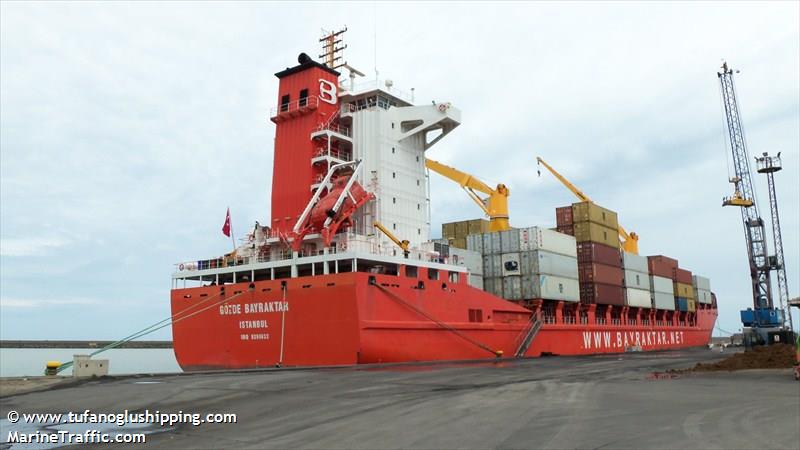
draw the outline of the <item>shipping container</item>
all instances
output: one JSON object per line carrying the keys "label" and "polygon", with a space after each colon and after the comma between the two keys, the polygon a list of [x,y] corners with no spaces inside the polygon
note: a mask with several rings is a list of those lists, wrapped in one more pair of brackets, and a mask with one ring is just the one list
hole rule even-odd
{"label": "shipping container", "polygon": [[484,290],[489,293],[498,297],[503,297],[502,292],[502,283],[503,277],[484,277]]}
{"label": "shipping container", "polygon": [[688,299],[684,297],[675,297],[675,300],[676,310],[685,312],[688,311]]}
{"label": "shipping container", "polygon": [[468,280],[470,286],[483,290],[484,288],[483,276],[479,274],[470,274]]}
{"label": "shipping container", "polygon": [[689,299],[687,301],[688,311],[691,312],[695,312],[696,310],[696,304],[695,300]]}
{"label": "shipping container", "polygon": [[698,303],[705,304],[712,304],[712,296],[711,291],[703,289],[696,288],[694,291],[695,299]]}
{"label": "shipping container", "polygon": [[591,202],[581,202],[572,204],[573,216],[573,223],[576,224],[582,222],[590,222],[616,230],[618,229],[618,220],[617,213],[599,206]]}
{"label": "shipping container", "polygon": [[472,220],[466,221],[467,225],[467,234],[480,234],[484,233],[489,232],[490,224],[489,220],[483,219],[476,219]]}
{"label": "shipping container", "polygon": [[622,256],[622,267],[627,270],[631,270],[639,272],[648,273],[648,262],[646,257],[637,255],[631,253],[625,252],[621,252]]}
{"label": "shipping container", "polygon": [[664,293],[660,292],[651,292],[651,297],[653,305],[657,309],[675,311],[675,297],[671,294]]}
{"label": "shipping container", "polygon": [[475,251],[457,248],[451,248],[448,259],[448,263],[464,267],[472,274],[483,274],[483,259],[480,253]]}
{"label": "shipping container", "polygon": [[489,234],[491,244],[489,248],[485,247],[485,251],[488,253],[498,254],[502,253],[501,232],[494,232]]}
{"label": "shipping container", "polygon": [[484,277],[498,277],[502,276],[502,266],[501,255],[497,254],[492,254],[488,255],[483,255],[483,271]]}
{"label": "shipping container", "polygon": [[673,275],[673,269],[677,268],[678,261],[661,255],[654,256],[648,256],[648,272],[649,274],[672,279]]}
{"label": "shipping container", "polygon": [[638,289],[632,288],[626,288],[624,292],[625,292],[625,304],[628,306],[644,308],[652,308],[652,301],[651,296],[649,290]]}
{"label": "shipping container", "polygon": [[455,238],[462,238],[469,234],[468,229],[468,221],[461,221],[459,222],[455,222]]}
{"label": "shipping container", "polygon": [[576,258],[541,250],[520,252],[522,275],[535,274],[545,274],[578,280],[578,267]]}
{"label": "shipping container", "polygon": [[454,238],[456,237],[455,230],[455,223],[443,223],[442,226],[442,238],[445,239],[449,239]]}
{"label": "shipping container", "polygon": [[574,234],[577,242],[586,242],[588,241],[603,244],[614,248],[619,249],[620,245],[617,229],[612,228],[592,222],[576,222],[574,225]]}
{"label": "shipping container", "polygon": [[692,280],[692,284],[695,288],[710,291],[710,280],[709,278],[697,275],[693,275]]}
{"label": "shipping container", "polygon": [[520,230],[516,229],[512,229],[499,232],[500,236],[501,246],[501,252],[503,253],[520,252]]}
{"label": "shipping container", "polygon": [[521,277],[517,276],[508,276],[502,278],[502,297],[508,300],[519,300],[523,299],[521,285]]}
{"label": "shipping container", "polygon": [[501,255],[501,275],[505,277],[522,274],[520,256],[520,252],[516,252],[512,253],[505,253]]}
{"label": "shipping container", "polygon": [[573,210],[572,206],[567,206],[565,207],[556,207],[556,221],[557,227],[567,227],[572,230],[573,222]]}
{"label": "shipping container", "polygon": [[540,227],[532,227],[520,230],[520,251],[531,250],[541,250],[573,257],[577,257],[576,242],[575,238],[555,231]]}
{"label": "shipping container", "polygon": [[623,280],[624,276],[623,271],[620,267],[616,267],[597,263],[579,263],[578,268],[579,280],[583,283],[599,283],[623,287]]}
{"label": "shipping container", "polygon": [[683,284],[692,285],[693,278],[691,272],[687,270],[680,268],[673,268],[673,280]]}
{"label": "shipping container", "polygon": [[473,251],[477,252],[484,255],[484,245],[483,234],[472,234],[467,236],[466,240],[467,242],[467,249]]}
{"label": "shipping container", "polygon": [[523,275],[521,278],[523,299],[539,299],[558,300],[572,302],[578,302],[580,298],[579,285],[578,280],[543,274],[533,274],[529,275]]}
{"label": "shipping container", "polygon": [[630,288],[641,289],[646,290],[649,292],[651,288],[650,281],[650,276],[645,272],[640,272],[632,270],[624,270],[624,286]]}
{"label": "shipping container", "polygon": [[466,240],[465,236],[460,238],[455,238],[449,239],[449,246],[452,248],[457,248],[466,249],[467,247]]}
{"label": "shipping container", "polygon": [[624,294],[622,286],[617,286],[594,283],[580,283],[580,294],[581,302],[587,304],[603,304],[623,306],[624,304]]}
{"label": "shipping container", "polygon": [[570,226],[558,226],[557,225],[556,230],[560,233],[574,237],[574,230],[572,225],[568,225]]}
{"label": "shipping container", "polygon": [[659,293],[667,294],[671,297],[675,297],[673,282],[670,278],[663,277],[652,275],[649,276],[650,279],[651,291]]}
{"label": "shipping container", "polygon": [[694,290],[692,286],[688,284],[673,282],[674,296],[679,297],[685,298],[694,299]]}
{"label": "shipping container", "polygon": [[594,262],[618,267],[622,266],[621,258],[619,249],[598,243],[588,242],[576,243],[576,253],[579,263]]}

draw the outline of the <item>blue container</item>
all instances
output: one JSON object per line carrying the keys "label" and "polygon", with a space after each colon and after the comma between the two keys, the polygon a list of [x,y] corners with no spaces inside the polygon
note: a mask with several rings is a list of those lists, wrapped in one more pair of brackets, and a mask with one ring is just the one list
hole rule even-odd
{"label": "blue container", "polygon": [[676,310],[681,311],[688,311],[688,299],[683,297],[677,297],[675,298],[676,302]]}

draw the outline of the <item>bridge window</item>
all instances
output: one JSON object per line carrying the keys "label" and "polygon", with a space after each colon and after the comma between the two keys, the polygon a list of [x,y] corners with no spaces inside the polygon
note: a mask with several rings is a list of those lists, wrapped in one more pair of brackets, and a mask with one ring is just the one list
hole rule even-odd
{"label": "bridge window", "polygon": [[439,278],[439,271],[436,269],[428,268],[427,273],[428,271],[428,278],[431,280],[438,280]]}
{"label": "bridge window", "polygon": [[280,109],[282,112],[287,111],[288,111],[289,107],[290,100],[290,96],[291,95],[287,94],[281,97],[281,105]]}
{"label": "bridge window", "polygon": [[308,94],[308,89],[303,89],[300,91],[299,98],[299,106],[306,106],[307,102]]}
{"label": "bridge window", "polygon": [[417,278],[418,276],[418,270],[417,266],[405,266],[405,273],[406,277],[413,278]]}
{"label": "bridge window", "polygon": [[459,273],[457,272],[452,271],[450,272],[449,273],[449,281],[452,283],[457,283],[459,279]]}

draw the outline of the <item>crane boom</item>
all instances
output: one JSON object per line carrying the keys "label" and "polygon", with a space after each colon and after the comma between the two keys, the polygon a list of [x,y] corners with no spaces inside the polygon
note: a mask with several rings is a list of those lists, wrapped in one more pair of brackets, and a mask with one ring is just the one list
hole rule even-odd
{"label": "crane boom", "polygon": [[[511,228],[509,222],[508,199],[510,192],[507,186],[503,184],[498,184],[494,189],[475,177],[459,170],[433,160],[426,158],[425,163],[427,168],[459,184],[490,219],[490,231],[503,231]],[[477,193],[478,192],[488,195],[485,199],[480,197]]]}
{"label": "crane boom", "polygon": [[[582,202],[586,202],[595,203],[586,194],[569,181],[557,171],[544,161],[541,157],[537,157],[537,163],[542,165],[578,198]],[[638,235],[634,232],[627,232],[622,226],[618,224],[618,232],[623,250],[629,253],[638,255]]]}
{"label": "crane boom", "polygon": [[399,247],[402,249],[405,258],[408,258],[410,252],[409,248],[410,242],[407,240],[401,240],[395,236],[395,235],[379,222],[375,221],[373,225],[391,240]]}

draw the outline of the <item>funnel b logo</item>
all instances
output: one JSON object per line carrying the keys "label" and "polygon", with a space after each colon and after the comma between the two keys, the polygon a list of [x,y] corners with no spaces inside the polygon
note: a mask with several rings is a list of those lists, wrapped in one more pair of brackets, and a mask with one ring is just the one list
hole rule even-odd
{"label": "funnel b logo", "polygon": [[324,79],[320,79],[319,82],[320,95],[319,98],[323,101],[333,105],[335,105],[337,101],[337,89],[336,85]]}

